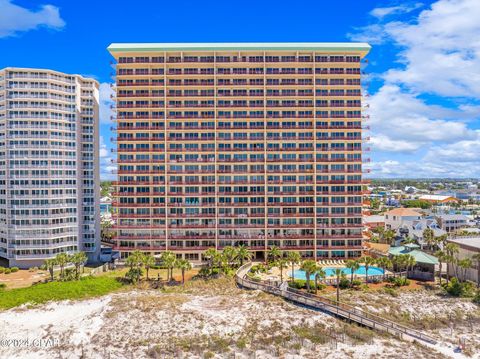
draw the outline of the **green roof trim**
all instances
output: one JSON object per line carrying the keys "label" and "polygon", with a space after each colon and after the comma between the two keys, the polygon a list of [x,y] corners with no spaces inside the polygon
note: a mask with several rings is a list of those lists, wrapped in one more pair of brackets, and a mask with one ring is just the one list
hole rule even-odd
{"label": "green roof trim", "polygon": [[398,256],[404,254],[409,254],[413,256],[417,263],[419,263],[435,265],[439,263],[437,258],[424,252],[423,251],[414,249],[415,250],[410,250],[404,246],[401,246],[397,247],[391,247],[389,250],[389,254],[393,256]]}
{"label": "green roof trim", "polygon": [[107,50],[111,52],[130,52],[182,51],[267,51],[271,50],[284,51],[327,51],[366,52],[370,51],[371,47],[368,43],[357,43],[353,42],[337,43],[322,42],[320,43],[313,42],[271,43],[250,43],[246,42],[244,43],[113,43],[108,46]]}

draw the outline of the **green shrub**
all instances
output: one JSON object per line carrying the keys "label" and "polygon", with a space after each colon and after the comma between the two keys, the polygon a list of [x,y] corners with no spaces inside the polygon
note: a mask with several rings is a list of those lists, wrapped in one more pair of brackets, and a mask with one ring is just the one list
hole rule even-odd
{"label": "green shrub", "polygon": [[480,304],[480,289],[478,289],[475,293],[472,299],[472,302],[476,304]]}
{"label": "green shrub", "polygon": [[4,272],[6,274],[10,274],[11,273],[11,269],[10,268],[6,268]]}
{"label": "green shrub", "polygon": [[260,263],[259,264],[253,265],[251,269],[249,270],[253,273],[266,273],[268,269],[264,264]]}
{"label": "green shrub", "polygon": [[352,283],[352,287],[356,288],[361,286],[364,283],[360,280],[356,279],[354,279]]}
{"label": "green shrub", "polygon": [[125,275],[126,278],[132,283],[137,283],[140,279],[143,274],[143,270],[141,268],[137,268],[133,267],[135,268],[130,268]]}
{"label": "green shrub", "polygon": [[404,277],[390,277],[389,279],[388,277],[388,282],[392,283],[395,287],[407,286],[410,284],[410,280]]}
{"label": "green shrub", "polygon": [[346,289],[350,287],[350,281],[346,278],[344,277],[340,279],[339,284],[340,289]]}
{"label": "green shrub", "polygon": [[292,288],[297,289],[302,289],[306,287],[306,281],[304,280],[300,280],[298,279],[292,282],[289,282],[289,286]]}
{"label": "green shrub", "polygon": [[480,306],[480,290],[477,290],[476,294],[475,295],[472,300],[474,302],[472,303],[479,304]]}
{"label": "green shrub", "polygon": [[453,277],[449,282],[450,283],[444,283],[443,286],[444,290],[450,295],[457,297],[467,297],[474,296],[474,284],[471,282],[460,282],[457,278]]}
{"label": "green shrub", "polygon": [[[306,280],[297,279],[293,282],[289,282],[289,286],[292,288],[297,289],[306,289]],[[318,290],[322,290],[326,287],[323,283],[319,282],[318,283],[317,288]],[[315,289],[315,282],[312,280],[310,280],[310,287],[311,289]]]}
{"label": "green shrub", "polygon": [[399,294],[395,288],[388,287],[384,287],[383,290],[385,293],[390,295],[394,297],[398,297],[399,295]]}
{"label": "green shrub", "polygon": [[6,269],[7,268],[1,267],[0,268],[0,274],[4,273]]}

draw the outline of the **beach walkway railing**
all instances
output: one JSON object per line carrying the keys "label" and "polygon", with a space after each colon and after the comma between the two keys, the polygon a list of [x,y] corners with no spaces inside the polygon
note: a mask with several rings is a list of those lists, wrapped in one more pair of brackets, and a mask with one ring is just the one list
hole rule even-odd
{"label": "beach walkway railing", "polygon": [[292,288],[282,289],[278,285],[274,285],[260,281],[251,280],[246,275],[253,264],[248,263],[239,268],[235,276],[236,283],[240,286],[248,289],[261,290],[268,293],[282,297],[292,302],[316,309],[343,319],[354,322],[366,327],[391,334],[402,339],[419,341],[434,345],[437,343],[436,340],[415,329],[402,325],[363,310],[354,307],[350,305],[332,300],[331,299],[300,291]]}

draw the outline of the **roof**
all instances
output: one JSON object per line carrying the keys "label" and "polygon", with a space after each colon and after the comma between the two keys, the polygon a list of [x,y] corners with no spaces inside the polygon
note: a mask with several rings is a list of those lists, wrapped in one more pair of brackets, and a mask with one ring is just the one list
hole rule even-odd
{"label": "roof", "polygon": [[464,215],[460,214],[437,214],[436,217],[440,218],[443,220],[468,220],[468,217]]}
{"label": "roof", "polygon": [[415,210],[410,208],[396,208],[394,209],[389,211],[384,214],[386,215],[405,216],[421,216],[421,214]]}
{"label": "roof", "polygon": [[452,238],[448,239],[448,242],[451,242],[459,245],[460,246],[476,252],[480,252],[480,236],[476,236],[474,237],[462,237]]}
{"label": "roof", "polygon": [[5,71],[14,71],[37,72],[54,73],[62,76],[66,76],[75,77],[83,81],[88,82],[93,82],[98,85],[99,81],[91,77],[88,77],[84,75],[67,73],[56,70],[43,68],[39,68],[17,67],[6,67],[4,68],[0,68],[0,72]]}
{"label": "roof", "polygon": [[451,196],[443,195],[423,195],[419,197],[420,200],[433,201],[444,201],[446,200],[457,201],[457,199]]}
{"label": "roof", "polygon": [[372,215],[368,216],[365,216],[364,218],[364,222],[367,223],[374,223],[383,222],[385,221],[385,217],[382,215]]}
{"label": "roof", "polygon": [[379,243],[369,242],[365,242],[366,246],[372,249],[373,250],[386,254],[388,254],[390,247],[390,245],[388,244]]}
{"label": "roof", "polygon": [[271,50],[328,51],[366,52],[365,54],[369,52],[371,47],[368,43],[342,42],[343,43],[318,42],[258,43],[240,42],[242,43],[112,43],[107,48],[111,53],[116,52],[120,52],[179,51],[223,51],[227,50],[238,51],[253,51],[257,50],[266,51]]}
{"label": "roof", "polygon": [[417,263],[419,263],[435,265],[439,263],[437,258],[422,251],[416,249],[412,250],[410,250],[404,246],[401,246],[397,247],[391,247],[389,251],[389,254],[396,256],[404,254],[408,254],[412,255]]}
{"label": "roof", "polygon": [[406,246],[405,247],[412,249],[417,249],[421,247],[417,244],[413,243],[408,243],[404,245]]}

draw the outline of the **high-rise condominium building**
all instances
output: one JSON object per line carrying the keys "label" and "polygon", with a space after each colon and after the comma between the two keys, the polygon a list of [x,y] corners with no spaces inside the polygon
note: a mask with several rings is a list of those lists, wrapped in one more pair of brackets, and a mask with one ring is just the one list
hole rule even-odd
{"label": "high-rise condominium building", "polygon": [[72,253],[81,250],[85,251],[91,260],[96,260],[100,251],[99,234],[99,201],[98,122],[98,83],[94,80],[49,70],[21,68],[6,68],[0,71],[0,258],[6,259],[11,266],[28,267],[40,265],[45,259],[53,257],[62,252]]}
{"label": "high-rise condominium building", "polygon": [[360,257],[362,249],[362,145],[361,61],[371,47],[366,43],[242,43],[188,44],[111,44],[109,50],[116,60],[116,116],[118,176],[114,204],[117,214],[116,248],[123,254],[136,249],[157,254],[168,249],[190,260],[202,260],[201,253],[209,248],[245,245],[260,259],[271,246],[300,251],[305,258]]}

